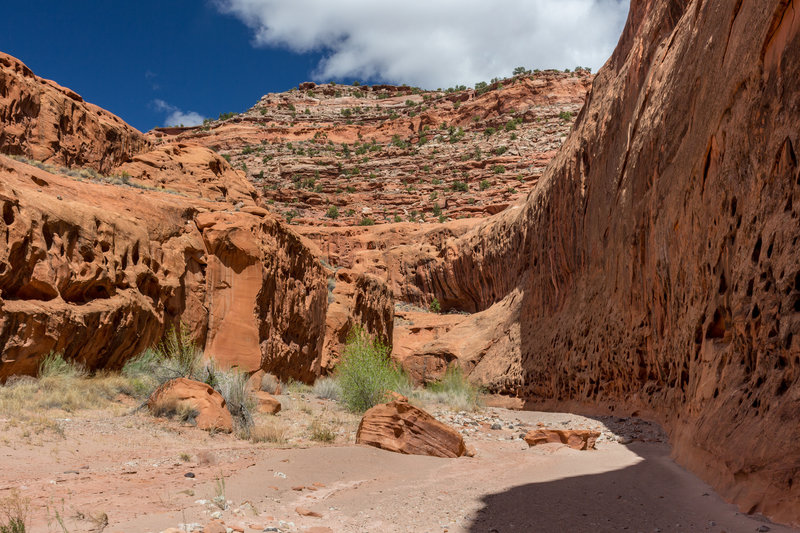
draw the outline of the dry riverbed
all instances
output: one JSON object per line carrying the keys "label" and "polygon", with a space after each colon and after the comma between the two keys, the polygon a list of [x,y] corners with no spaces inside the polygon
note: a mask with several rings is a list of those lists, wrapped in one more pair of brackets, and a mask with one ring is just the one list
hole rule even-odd
{"label": "dry riverbed", "polygon": [[[477,455],[455,459],[407,456],[353,444],[359,418],[342,410],[335,402],[295,393],[278,396],[285,408],[277,415],[259,415],[256,424],[273,427],[272,440],[255,443],[224,434],[212,434],[138,411],[132,400],[108,409],[70,413],[54,419],[58,430],[45,426],[33,430],[8,418],[0,421],[0,499],[16,494],[30,502],[29,531],[110,532],[208,531],[353,532],[464,532],[565,531],[718,532],[791,531],[759,517],[743,515],[720,499],[707,485],[672,462],[666,440],[659,427],[638,419],[590,418],[569,414],[486,408],[473,412],[457,412],[441,406],[427,406],[437,418],[457,428]],[[527,430],[542,426],[569,429],[595,429],[602,432],[595,451],[577,451],[554,443],[531,448],[520,438]]]}

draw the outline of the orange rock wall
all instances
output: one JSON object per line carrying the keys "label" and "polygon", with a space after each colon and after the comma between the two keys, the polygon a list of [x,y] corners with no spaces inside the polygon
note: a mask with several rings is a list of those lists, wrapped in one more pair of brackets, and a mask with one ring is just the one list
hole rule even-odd
{"label": "orange rock wall", "polygon": [[522,392],[530,401],[627,413],[637,410],[661,420],[670,432],[676,458],[706,479],[744,510],[762,512],[781,521],[800,524],[800,429],[794,421],[800,394],[800,257],[797,253],[800,211],[800,172],[797,161],[800,126],[800,40],[794,1],[680,0],[635,0],[618,48],[598,76],[569,138],[522,209],[503,213],[456,240],[433,262],[427,257],[424,285],[438,289],[442,303],[480,310],[489,308],[517,288],[522,292],[520,347],[524,376]]}
{"label": "orange rock wall", "polygon": [[102,173],[108,173],[117,165],[127,160],[134,154],[147,149],[149,143],[142,134],[111,113],[87,102],[74,92],[55,83],[37,76],[19,60],[0,52],[0,139],[0,152],[10,154],[21,155],[37,160],[66,166],[90,167]]}
{"label": "orange rock wall", "polygon": [[157,342],[167,328],[184,321],[210,357],[249,371],[265,368],[283,377],[311,381],[318,372],[325,324],[326,291],[324,270],[299,237],[269,215],[230,210],[231,206],[125,186],[82,182],[0,156],[0,354],[0,379],[16,373],[34,373],[42,355],[57,350],[93,369],[121,367],[125,360]]}

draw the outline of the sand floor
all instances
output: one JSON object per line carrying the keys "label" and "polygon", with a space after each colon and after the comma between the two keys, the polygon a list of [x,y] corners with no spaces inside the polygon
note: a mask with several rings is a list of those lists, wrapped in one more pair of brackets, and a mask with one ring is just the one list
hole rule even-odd
{"label": "sand floor", "polygon": [[[674,463],[669,456],[669,447],[658,428],[636,419],[593,419],[565,413],[546,413],[488,408],[479,413],[458,415],[439,408],[434,414],[465,432],[466,444],[476,450],[476,456],[450,459],[400,455],[352,443],[352,424],[336,444],[324,445],[300,440],[283,445],[255,444],[222,434],[214,435],[123,408],[115,412],[87,412],[59,421],[64,436],[26,433],[26,429],[7,425],[0,433],[0,499],[16,490],[32,502],[28,531],[59,531],[156,532],[174,528],[199,531],[215,517],[232,530],[298,532],[582,532],[630,531],[635,532],[717,532],[792,531],[758,516],[746,516],[719,498],[706,484]],[[530,448],[519,436],[539,423],[549,427],[598,428],[604,433],[595,451],[577,451],[556,444]],[[300,411],[289,409],[277,416],[289,420]],[[320,515],[302,517],[297,508]],[[503,429],[491,429],[490,423],[499,423]]]}

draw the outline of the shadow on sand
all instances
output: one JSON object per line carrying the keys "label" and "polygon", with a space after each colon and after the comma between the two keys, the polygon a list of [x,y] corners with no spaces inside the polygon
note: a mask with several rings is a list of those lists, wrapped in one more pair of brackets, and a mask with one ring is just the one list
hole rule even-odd
{"label": "shadow on sand", "polygon": [[600,474],[579,476],[517,486],[501,493],[491,494],[482,498],[483,505],[468,530],[475,533],[548,532],[611,532],[626,531],[650,533],[655,532],[725,532],[730,533],[763,531],[786,532],[795,530],[771,523],[761,516],[749,516],[739,513],[734,506],[726,503],[706,484],[673,462],[668,456],[669,446],[635,443],[628,447],[644,460],[632,466]]}

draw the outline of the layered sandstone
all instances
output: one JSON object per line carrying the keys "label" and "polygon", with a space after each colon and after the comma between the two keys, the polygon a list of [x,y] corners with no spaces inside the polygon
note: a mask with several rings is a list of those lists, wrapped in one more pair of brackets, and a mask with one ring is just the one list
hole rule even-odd
{"label": "layered sandstone", "polygon": [[551,70],[526,74],[494,82],[481,91],[467,89],[430,91],[401,86],[316,85],[308,82],[288,92],[268,94],[246,112],[196,128],[165,128],[151,133],[155,143],[172,140],[202,144],[220,152],[238,168],[243,169],[260,190],[266,206],[295,223],[331,226],[407,221],[416,224],[490,216],[521,200],[533,187],[564,140],[593,80],[588,71],[560,72]]}
{"label": "layered sandstone", "polygon": [[157,342],[168,328],[185,323],[206,353],[221,363],[250,371],[264,368],[282,376],[308,381],[318,374],[327,303],[324,270],[299,237],[266,212],[252,214],[227,205],[119,184],[85,182],[0,156],[0,200],[2,207],[0,250],[0,345],[2,349],[0,376],[35,372],[40,356],[56,350],[92,369],[120,367],[125,360]]}
{"label": "layered sandstone", "polygon": [[388,403],[374,406],[365,413],[358,427],[356,442],[403,454],[424,455],[447,458],[462,457],[466,452],[466,448],[462,437],[458,431],[440,422],[423,410],[409,404],[406,398],[401,397]]}

